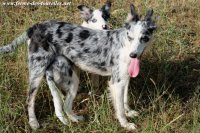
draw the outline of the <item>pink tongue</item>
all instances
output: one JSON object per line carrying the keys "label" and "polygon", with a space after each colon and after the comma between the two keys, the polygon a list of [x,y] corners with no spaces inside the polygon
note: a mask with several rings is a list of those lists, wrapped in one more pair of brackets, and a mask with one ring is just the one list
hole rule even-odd
{"label": "pink tongue", "polygon": [[138,58],[135,58],[131,59],[131,62],[128,69],[128,74],[129,72],[130,77],[135,77],[139,74],[140,68],[140,62]]}

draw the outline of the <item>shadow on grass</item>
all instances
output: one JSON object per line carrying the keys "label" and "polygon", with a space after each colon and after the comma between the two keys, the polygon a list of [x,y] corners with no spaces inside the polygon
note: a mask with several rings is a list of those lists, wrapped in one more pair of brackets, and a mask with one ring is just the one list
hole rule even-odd
{"label": "shadow on grass", "polygon": [[[147,106],[149,106],[148,102],[149,103],[156,99],[157,96],[157,98],[161,97],[167,100],[170,97],[178,99],[182,101],[182,103],[186,102],[187,101],[194,96],[195,92],[200,90],[199,88],[200,84],[200,54],[195,54],[195,55],[187,58],[181,61],[180,60],[174,61],[154,61],[148,60],[146,59],[142,60],[141,67],[141,72],[137,79],[131,79],[130,86],[130,90],[138,103],[142,103],[142,105]],[[133,104],[137,105],[137,102]]]}

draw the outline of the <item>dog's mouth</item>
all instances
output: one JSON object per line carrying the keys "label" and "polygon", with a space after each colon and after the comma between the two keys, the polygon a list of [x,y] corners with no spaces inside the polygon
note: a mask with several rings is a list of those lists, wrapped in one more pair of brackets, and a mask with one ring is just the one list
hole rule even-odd
{"label": "dog's mouth", "polygon": [[136,54],[136,57],[133,53],[134,57],[133,55],[132,57],[130,53],[131,60],[130,64],[128,68],[128,72],[130,77],[134,78],[137,77],[140,71],[140,59],[141,59],[144,52],[144,51],[139,55]]}
{"label": "dog's mouth", "polygon": [[131,61],[129,66],[128,69],[129,76],[134,78],[137,77],[140,71],[140,62],[139,58],[135,57],[137,58],[131,58]]}

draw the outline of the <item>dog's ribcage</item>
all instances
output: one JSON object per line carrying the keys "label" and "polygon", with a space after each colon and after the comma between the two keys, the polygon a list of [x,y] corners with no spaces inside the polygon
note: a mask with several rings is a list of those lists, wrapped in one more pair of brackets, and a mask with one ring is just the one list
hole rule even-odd
{"label": "dog's ribcage", "polygon": [[[119,49],[123,46],[122,42],[122,37],[118,37],[124,32],[119,31],[124,29],[113,31],[107,31],[93,30],[79,26],[65,23],[63,22],[49,21],[51,22],[46,22],[40,25],[41,28],[37,29],[31,39],[30,47],[38,47],[39,50],[35,51],[30,48],[30,55],[46,51],[47,52],[40,55],[46,55],[48,62],[52,62],[48,60],[53,60],[54,56],[62,55],[71,60],[74,64],[78,66],[84,70],[102,75],[111,75],[111,67],[117,63],[119,58]],[[39,41],[38,36],[44,36]],[[35,41],[39,43],[40,45],[34,43]],[[50,59],[49,56],[53,56]],[[44,44],[40,44],[40,42],[43,43]],[[49,54],[48,56],[45,54]]]}

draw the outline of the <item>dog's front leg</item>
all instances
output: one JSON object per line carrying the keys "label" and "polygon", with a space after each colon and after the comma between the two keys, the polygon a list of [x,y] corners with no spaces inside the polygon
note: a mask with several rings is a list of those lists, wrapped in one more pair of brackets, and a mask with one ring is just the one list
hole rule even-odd
{"label": "dog's front leg", "polygon": [[112,99],[116,113],[116,116],[120,123],[122,127],[124,127],[129,130],[131,130],[136,129],[136,125],[133,123],[129,123],[127,120],[126,115],[125,117],[124,101],[124,97],[126,82],[126,80],[120,80],[122,81],[117,80],[115,81],[114,77],[112,77],[110,82],[109,83],[110,91]]}
{"label": "dog's front leg", "polygon": [[132,117],[140,115],[139,114],[137,111],[133,110],[129,107],[128,100],[128,90],[129,80],[128,80],[125,87],[124,96],[124,101],[125,115],[128,117]]}

